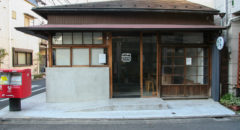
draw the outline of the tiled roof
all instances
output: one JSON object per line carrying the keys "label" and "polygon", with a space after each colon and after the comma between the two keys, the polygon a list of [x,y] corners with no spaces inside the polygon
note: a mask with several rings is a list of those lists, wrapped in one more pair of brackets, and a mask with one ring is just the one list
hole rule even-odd
{"label": "tiled roof", "polygon": [[181,12],[193,12],[191,13],[197,12],[214,13],[218,13],[218,10],[213,9],[202,5],[190,2],[186,0],[114,0],[114,1],[94,2],[85,3],[56,6],[50,6],[38,8],[34,8],[33,10],[41,15],[41,11],[47,13],[47,11],[75,11],[126,11],[140,11],[145,12],[152,11],[156,12],[157,11],[171,11],[173,10]]}
{"label": "tiled roof", "polygon": [[190,2],[186,0],[117,0],[113,1],[97,2],[84,3],[80,4],[75,4],[59,6],[52,6],[52,8],[134,8],[145,8],[164,9],[174,9],[193,10],[213,10],[213,9],[202,5]]}

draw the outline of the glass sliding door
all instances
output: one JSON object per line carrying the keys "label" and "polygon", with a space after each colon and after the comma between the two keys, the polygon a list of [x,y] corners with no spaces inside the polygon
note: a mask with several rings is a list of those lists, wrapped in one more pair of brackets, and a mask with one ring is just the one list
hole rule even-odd
{"label": "glass sliding door", "polygon": [[158,95],[157,78],[157,42],[156,35],[155,33],[151,34],[153,33],[143,33],[142,41],[143,45],[143,60],[142,58],[143,64],[143,79],[142,96],[145,97],[149,97],[156,96]]}
{"label": "glass sliding door", "polygon": [[112,69],[113,77],[113,97],[140,97],[140,43],[140,38],[139,33],[135,33],[137,34],[113,34],[112,39],[112,45],[113,51],[112,49],[113,67],[113,71]]}
{"label": "glass sliding door", "polygon": [[197,48],[189,47],[190,48],[172,47],[165,47],[163,48],[162,49],[162,59],[161,82],[161,86],[162,96],[165,97],[172,97],[170,96],[177,97],[206,97],[208,96],[209,80],[209,49],[207,48],[200,48],[202,47]]}

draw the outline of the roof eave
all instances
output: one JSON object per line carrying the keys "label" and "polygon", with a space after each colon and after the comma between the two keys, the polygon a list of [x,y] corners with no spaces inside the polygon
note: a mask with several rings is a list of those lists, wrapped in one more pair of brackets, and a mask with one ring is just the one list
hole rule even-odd
{"label": "roof eave", "polygon": [[72,13],[89,12],[147,12],[164,13],[188,13],[205,14],[210,14],[215,15],[219,14],[219,11],[217,10],[191,10],[173,9],[158,9],[150,8],[152,9],[146,8],[33,8],[32,10],[38,14],[46,19],[47,19],[47,14],[56,13]]}
{"label": "roof eave", "polygon": [[50,33],[50,32],[63,31],[130,31],[128,30],[135,31],[145,31],[143,30],[152,31],[217,31],[226,29],[226,27],[212,28],[207,27],[205,28],[75,28],[57,27],[46,28],[32,27],[16,27],[15,29],[24,33],[39,37],[40,38],[45,39],[47,40]]}

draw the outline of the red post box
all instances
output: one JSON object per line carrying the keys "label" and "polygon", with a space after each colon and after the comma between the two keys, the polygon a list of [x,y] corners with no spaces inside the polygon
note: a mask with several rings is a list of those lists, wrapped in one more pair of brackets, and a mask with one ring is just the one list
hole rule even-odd
{"label": "red post box", "polygon": [[0,70],[0,98],[10,98],[10,108],[11,106],[11,100],[16,103],[12,105],[14,105],[19,102],[21,107],[20,99],[22,98],[25,98],[31,96],[31,70],[29,69],[24,69],[22,70]]}

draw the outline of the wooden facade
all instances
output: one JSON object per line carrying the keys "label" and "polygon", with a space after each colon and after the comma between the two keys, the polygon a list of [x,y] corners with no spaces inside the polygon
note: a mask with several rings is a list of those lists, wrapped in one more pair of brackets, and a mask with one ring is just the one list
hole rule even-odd
{"label": "wooden facade", "polygon": [[92,13],[90,14],[66,15],[63,14],[59,15],[58,14],[54,15],[48,15],[48,23],[51,24],[172,24],[193,25],[213,25],[214,23],[213,16],[208,14],[188,14],[178,13],[180,14],[174,13],[166,13],[162,14],[158,13],[103,13],[105,14],[99,13]]}
{"label": "wooden facade", "polygon": [[[160,37],[162,32],[155,32],[156,39],[157,39],[156,43],[157,53],[157,60],[156,58],[157,63],[156,70],[157,70],[156,83],[157,87],[156,94],[153,94],[153,97],[159,96],[165,98],[210,98],[211,80],[211,50],[210,50],[212,43],[211,39],[206,39],[209,37],[205,37],[205,42],[204,44],[196,45],[191,45],[191,44],[183,46],[179,45],[163,45],[160,41],[161,37]],[[207,48],[208,50],[208,71],[209,69],[208,76],[208,84],[204,85],[172,85],[174,84],[169,85],[165,85],[161,83],[162,75],[161,76],[162,64],[161,62],[162,56],[161,57],[162,48],[166,48],[164,47],[176,48],[174,47],[193,48]],[[113,70],[112,63],[113,59],[112,54],[112,32],[105,32],[103,36],[104,36],[104,41],[103,45],[53,45],[51,41],[52,41],[52,37],[50,34],[49,39],[49,66],[52,67],[109,67],[110,77],[110,90],[109,88],[110,93],[110,97],[113,97]],[[108,50],[108,63],[107,65],[97,66],[92,66],[91,63],[89,65],[85,66],[73,66],[72,63],[72,50],[71,53],[71,65],[69,66],[56,66],[52,65],[52,50],[55,48],[72,48],[85,48],[107,48]],[[140,42],[140,75],[140,89],[141,97],[150,97],[148,96],[143,96],[144,83],[143,82],[143,45],[142,41],[143,33],[145,32],[139,32]],[[89,51],[89,55],[91,55],[91,51]],[[204,36],[210,36],[208,35],[210,34],[206,35]]]}
{"label": "wooden facade", "polygon": [[[158,2],[160,1],[154,1],[155,4],[150,4],[145,8],[140,8],[140,6],[146,6],[141,2],[145,1],[140,1],[141,4],[132,5],[133,3],[126,1],[120,1],[120,6],[117,4],[113,4],[111,9],[111,4],[107,4],[99,3],[99,5],[73,5],[69,7],[43,8],[35,9],[35,11],[44,17],[47,18],[49,26],[54,25],[64,26],[61,28],[57,28],[50,29],[46,26],[42,28],[37,28],[34,33],[48,36],[49,44],[49,67],[108,67],[109,69],[110,98],[114,97],[114,74],[114,61],[113,52],[114,48],[113,37],[113,33],[120,33],[126,35],[129,33],[133,33],[140,39],[137,45],[139,45],[139,75],[135,76],[139,78],[139,90],[140,97],[151,97],[174,98],[211,98],[212,78],[212,48],[217,36],[221,33],[221,29],[217,28],[209,29],[206,27],[204,29],[194,28],[194,26],[203,25],[201,26],[214,26],[214,14],[219,11],[189,3],[183,6],[183,2],[177,5],[171,5],[174,4],[163,0],[164,5]],[[154,79],[151,79],[156,87],[150,96],[144,95],[145,84],[143,67],[144,69],[144,53],[143,39],[145,33],[151,33],[154,38],[156,38],[155,43],[156,54],[154,59],[156,63],[154,75]],[[103,44],[96,45],[94,44],[64,44],[58,45],[53,43],[52,39],[54,34],[67,32],[70,33],[79,32],[77,31],[86,32],[102,32],[103,36]],[[202,65],[203,68],[202,73],[207,73],[203,75],[200,74],[194,75],[196,77],[200,75],[204,83],[198,83],[190,82],[186,79],[187,75],[187,50],[190,48],[205,49],[207,54],[201,57],[206,64]],[[164,77],[164,65],[163,61],[164,55],[163,54],[165,48],[170,49],[178,49],[180,48],[184,51],[182,57],[175,56],[182,59],[183,65],[180,65],[183,69],[180,76],[173,72]],[[174,25],[190,25],[190,28],[181,28],[161,29],[153,31],[154,30],[143,29],[139,27],[135,30],[127,29],[123,30],[119,30],[115,28],[101,29],[97,29],[91,28],[91,30],[87,28],[82,29],[80,28],[74,29],[74,25],[104,25],[125,25],[129,26],[134,25]],[[162,36],[166,34],[171,34],[173,33],[179,33],[179,37],[183,35],[182,33],[202,33],[203,41],[199,45],[198,41],[191,41],[191,43],[183,44],[176,43],[166,44],[162,43]],[[65,66],[53,65],[53,50],[60,48],[70,48],[70,65]],[[89,65],[73,65],[73,48],[88,48],[89,52]],[[107,48],[107,64],[103,65],[91,65],[91,48]],[[182,83],[164,83],[162,79],[168,76],[171,77],[183,77]],[[108,6],[99,11],[93,10],[99,6]],[[179,66],[171,64],[174,69]],[[63,25],[71,25],[72,29]],[[169,59],[175,60],[173,55]],[[130,6],[131,4],[131,8],[121,8]],[[126,4],[121,6],[122,2]],[[154,8],[157,3],[158,7]],[[119,6],[118,9],[114,7]],[[193,66],[198,67],[199,65]],[[173,80],[172,78],[168,80]]]}

